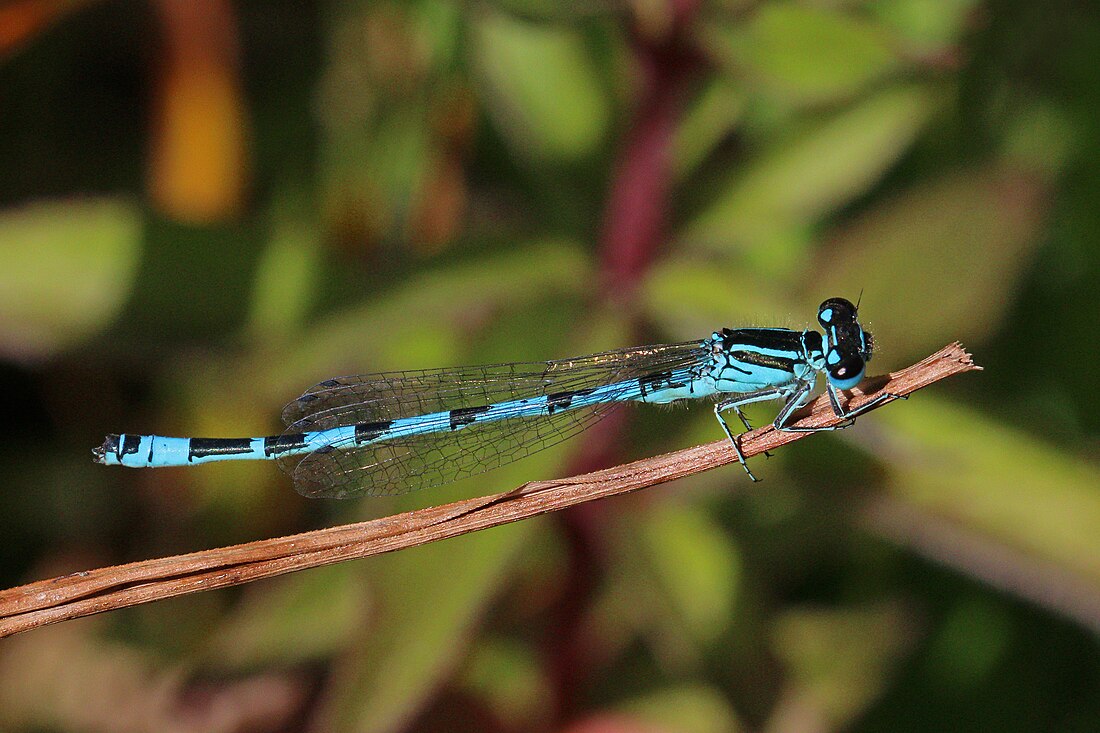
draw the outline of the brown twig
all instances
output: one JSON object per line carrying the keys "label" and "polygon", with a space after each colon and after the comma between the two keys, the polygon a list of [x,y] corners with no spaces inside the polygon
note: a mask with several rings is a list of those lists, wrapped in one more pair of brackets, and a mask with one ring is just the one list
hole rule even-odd
{"label": "brown twig", "polygon": [[[530,482],[512,491],[408,512],[375,520],[228,547],[75,573],[0,591],[0,637],[62,621],[170,597],[230,586],[300,570],[410,547],[563,509],[580,503],[634,491],[735,462],[735,456],[727,440],[719,441],[587,474],[557,480]],[[980,369],[958,343],[947,346],[917,364],[887,376],[869,379],[851,393],[851,407],[856,407],[882,391],[904,396],[953,374]],[[779,432],[769,425],[740,436],[744,455],[753,456],[805,437],[808,433]],[[838,423],[826,399],[820,398],[808,407],[809,414],[794,424],[804,427],[823,427]]]}

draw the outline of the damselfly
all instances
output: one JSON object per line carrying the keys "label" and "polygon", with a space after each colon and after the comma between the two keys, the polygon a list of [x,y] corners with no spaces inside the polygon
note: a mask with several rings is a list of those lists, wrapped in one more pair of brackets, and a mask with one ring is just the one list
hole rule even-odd
{"label": "damselfly", "polygon": [[[661,404],[693,399],[714,399],[713,411],[750,479],[756,479],[722,413],[732,409],[748,431],[751,427],[741,408],[750,403],[774,399],[785,400],[773,423],[777,430],[807,432],[848,427],[858,415],[896,396],[885,392],[851,411],[843,405],[839,393],[858,385],[874,350],[871,335],[857,322],[857,307],[842,297],[822,302],[817,316],[824,332],[778,328],[721,329],[705,340],[625,349],[555,361],[384,373],[328,379],[316,385],[282,410],[287,430],[278,436],[246,438],[178,438],[136,434],[109,435],[93,453],[98,463],[134,467],[181,466],[228,460],[276,460],[293,478],[297,490],[306,497],[346,497],[395,494],[446,483],[503,465],[555,444],[587,428],[617,406],[629,402]],[[810,400],[819,372],[826,375],[825,389],[834,412],[843,422],[828,428],[793,427],[793,414]]]}

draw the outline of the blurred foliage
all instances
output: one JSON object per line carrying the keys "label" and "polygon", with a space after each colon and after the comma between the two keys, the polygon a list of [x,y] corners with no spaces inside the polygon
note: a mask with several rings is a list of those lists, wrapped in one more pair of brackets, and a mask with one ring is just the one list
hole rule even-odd
{"label": "blurred foliage", "polygon": [[[87,451],[111,430],[243,436],[274,431],[280,404],[332,374],[551,358],[637,343],[696,339],[723,325],[807,326],[824,296],[858,297],[878,347],[872,371],[888,372],[961,338],[986,368],[869,416],[844,434],[814,436],[757,465],[759,487],[731,468],[606,503],[401,553],[41,629],[0,645],[0,728],[7,730],[467,730],[492,731],[1095,730],[1100,728],[1100,469],[1100,362],[1096,361],[1100,279],[1100,7],[1068,0],[747,0],[594,2],[398,0],[353,3],[19,0],[0,5],[0,372],[7,396],[0,571],[7,586],[80,569],[288,533],[487,492],[719,437],[708,409],[628,411],[582,439],[484,476],[420,495],[360,502],[306,502],[268,465],[134,472],[92,466]],[[642,251],[637,282],[610,279],[623,241]],[[652,211],[662,217],[659,238],[627,225]],[[647,198],[632,198],[631,181],[658,177]],[[775,413],[766,405],[749,412],[760,423]]]}

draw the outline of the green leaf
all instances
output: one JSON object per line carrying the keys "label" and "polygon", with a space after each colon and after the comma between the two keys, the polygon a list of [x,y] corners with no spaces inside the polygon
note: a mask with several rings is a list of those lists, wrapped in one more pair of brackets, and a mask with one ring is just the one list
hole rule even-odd
{"label": "green leaf", "polygon": [[975,690],[991,682],[991,678],[1006,660],[1016,636],[1010,607],[987,594],[975,593],[970,597],[964,597],[953,605],[928,645],[925,664],[930,670],[929,678],[940,680],[949,690]]}
{"label": "green leaf", "polygon": [[816,715],[824,718],[824,729],[843,729],[889,686],[891,672],[912,638],[908,621],[896,606],[882,605],[865,608],[829,609],[801,609],[788,612],[776,623],[772,640],[776,655],[785,662],[792,680],[792,695],[801,702],[819,708]]}
{"label": "green leaf", "polygon": [[1006,120],[1006,126],[1003,139],[1004,159],[1008,165],[1052,177],[1060,173],[1077,149],[1082,145],[1083,132],[1075,119],[1071,117],[1059,106],[1045,101],[1033,101],[1019,104],[1010,119]]}
{"label": "green leaf", "polygon": [[370,609],[369,586],[362,580],[364,564],[344,563],[298,573],[248,588],[244,599],[213,633],[204,650],[207,666],[220,670],[238,670],[273,664],[292,664],[329,655],[343,648],[357,630]]}
{"label": "green leaf", "polygon": [[960,40],[975,9],[982,4],[979,0],[873,0],[869,5],[869,10],[885,25],[907,45],[910,54],[930,56],[934,54],[949,53]]}
{"label": "green leaf", "polygon": [[324,722],[317,729],[387,731],[400,730],[466,649],[473,624],[502,580],[514,554],[534,525],[520,522],[372,559],[371,572],[377,580],[373,586],[378,603],[376,622],[342,665],[343,673],[336,677],[319,717]]}
{"label": "green leaf", "polygon": [[315,283],[320,270],[320,244],[317,224],[286,216],[276,222],[269,242],[259,262],[253,290],[248,328],[255,338],[279,341],[299,331],[312,304]]}
{"label": "green leaf", "polygon": [[805,277],[814,284],[814,298],[841,294],[853,298],[861,291],[867,321],[884,356],[885,365],[876,362],[877,369],[903,364],[953,340],[976,341],[987,338],[1001,326],[1037,244],[1047,193],[1041,182],[1033,177],[993,167],[967,171],[914,188],[876,206],[836,235],[825,260],[812,264]]}
{"label": "green leaf", "polygon": [[[874,418],[882,430],[869,448],[888,459],[889,490],[902,500],[988,540],[997,541],[1046,563],[1068,570],[1100,589],[1100,535],[1094,529],[1100,525],[1100,470],[1091,462],[1065,453],[1035,437],[993,421],[973,411],[920,392],[904,404],[875,412]],[[961,379],[981,378],[970,375]]]}
{"label": "green leaf", "polygon": [[44,201],[0,213],[0,314],[0,353],[17,360],[40,359],[71,346],[109,324],[117,316],[129,296],[139,262],[143,223],[137,206],[125,197],[60,201]]}
{"label": "green leaf", "polygon": [[673,141],[674,172],[677,178],[683,178],[690,174],[723,139],[730,134],[740,120],[745,103],[745,94],[726,79],[716,77],[708,81],[703,90],[688,108],[677,129]]}
{"label": "green leaf", "polygon": [[[313,382],[319,374],[343,374],[377,370],[437,367],[455,363],[466,355],[478,315],[490,323],[492,314],[551,297],[574,298],[583,293],[592,281],[591,264],[580,249],[568,241],[550,240],[517,245],[510,250],[421,273],[382,295],[378,300],[352,308],[312,325],[304,342],[291,354],[260,354],[262,366],[248,370],[263,377],[265,391],[273,402],[286,396],[287,391]],[[513,352],[512,360],[524,358]]]}
{"label": "green leaf", "polygon": [[744,28],[712,27],[705,37],[712,51],[738,71],[747,75],[769,94],[781,94],[796,103],[819,103],[853,95],[873,81],[889,73],[899,65],[891,47],[889,37],[881,27],[831,9],[787,2],[763,4]]}
{"label": "green leaf", "polygon": [[532,727],[535,720],[542,719],[549,711],[548,703],[553,694],[536,650],[531,645],[491,637],[480,639],[466,666],[463,682],[468,691],[484,700],[495,713],[510,724],[509,728],[519,730]]}
{"label": "green leaf", "polygon": [[774,279],[761,275],[759,271],[721,261],[700,261],[681,258],[669,258],[653,264],[645,280],[640,299],[648,319],[662,327],[663,337],[676,341],[707,337],[713,330],[723,327],[766,326],[804,327],[811,323],[816,315],[816,307],[811,311],[798,312],[785,291]]}
{"label": "green leaf", "polygon": [[601,143],[606,134],[610,115],[607,97],[597,78],[594,61],[581,37],[569,27],[531,23],[486,10],[473,19],[475,63],[481,77],[488,112],[519,154],[529,159],[572,161],[591,154]]}
{"label": "green leaf", "polygon": [[740,572],[738,551],[731,539],[702,509],[694,506],[665,503],[654,507],[644,515],[638,529],[659,591],[693,638],[704,644],[711,642],[727,628],[735,600]]}
{"label": "green leaf", "polygon": [[680,733],[734,733],[744,728],[723,692],[705,685],[686,685],[664,688],[646,696],[632,700],[623,705],[622,709],[648,724],[644,729],[649,731],[653,725],[658,730],[676,731]]}
{"label": "green leaf", "polygon": [[922,86],[892,88],[847,111],[813,126],[759,156],[735,176],[682,234],[682,238],[712,249],[726,250],[755,246],[775,239],[776,233],[802,228],[860,195],[870,188],[910,145],[936,105],[932,92]]}

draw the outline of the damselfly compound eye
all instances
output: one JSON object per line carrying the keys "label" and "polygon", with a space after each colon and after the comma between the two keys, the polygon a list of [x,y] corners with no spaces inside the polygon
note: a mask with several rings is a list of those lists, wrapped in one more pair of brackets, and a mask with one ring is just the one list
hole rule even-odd
{"label": "damselfly compound eye", "polygon": [[833,363],[827,364],[828,379],[839,389],[846,390],[856,386],[862,380],[865,369],[864,360],[855,354],[839,358]]}
{"label": "damselfly compound eye", "polygon": [[822,303],[819,309],[818,320],[824,328],[844,323],[850,323],[855,321],[856,313],[856,308],[849,300],[842,298],[830,298]]}

